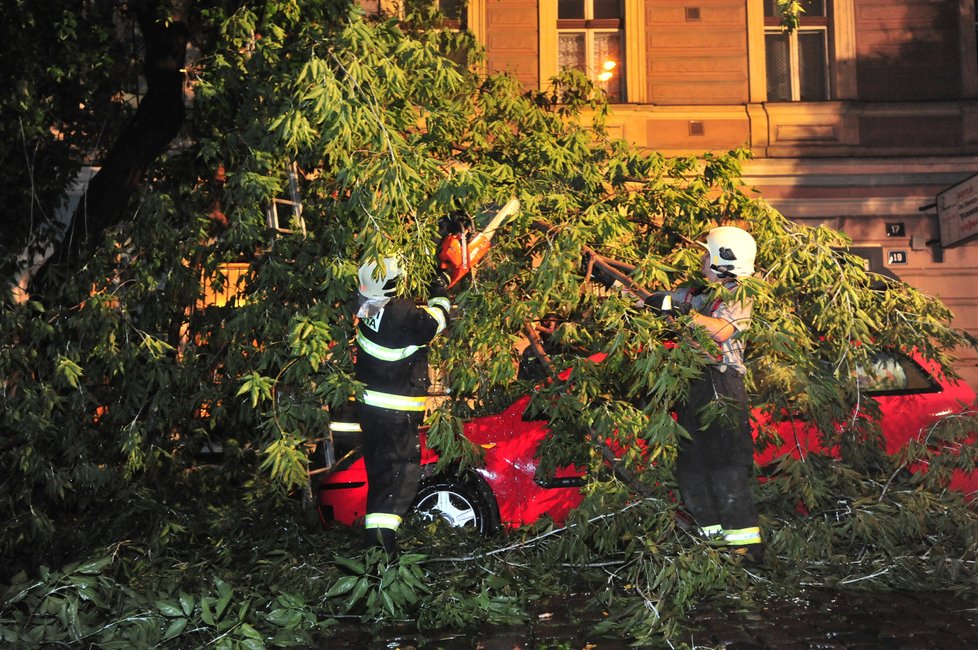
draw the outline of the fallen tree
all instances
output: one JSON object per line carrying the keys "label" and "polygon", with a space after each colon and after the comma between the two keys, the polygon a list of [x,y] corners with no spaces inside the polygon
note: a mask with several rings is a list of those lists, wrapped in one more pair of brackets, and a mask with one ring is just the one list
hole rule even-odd
{"label": "fallen tree", "polygon": [[[0,613],[5,633],[51,642],[156,643],[309,643],[328,631],[335,616],[414,620],[427,627],[525,619],[535,596],[581,577],[632,638],[670,640],[690,606],[730,589],[757,595],[805,581],[883,588],[974,586],[975,510],[932,476],[920,483],[904,479],[881,449],[871,418],[840,429],[861,394],[852,369],[882,347],[915,347],[951,373],[951,349],[974,341],[951,326],[947,306],[903,283],[872,276],[845,251],[849,240],[839,231],[794,225],[740,185],[739,163],[749,152],[668,159],[609,138],[602,125],[603,104],[580,74],[563,73],[546,92],[527,92],[507,75],[481,77],[443,57],[444,51],[478,53],[464,34],[431,30],[421,23],[368,20],[326,2],[269,2],[256,9],[245,2],[219,24],[222,39],[202,64],[188,127],[195,144],[156,163],[130,211],[50,300],[2,307],[0,369],[7,400],[1,419],[4,529],[0,536],[7,590]],[[305,488],[308,445],[329,423],[323,405],[341,405],[356,391],[349,356],[355,271],[361,259],[399,252],[410,270],[407,290],[421,296],[432,275],[441,219],[513,196],[524,206],[455,297],[460,313],[433,359],[456,397],[431,415],[430,442],[448,463],[478,463],[478,453],[458,435],[458,418],[490,411],[527,386],[516,380],[517,347],[529,323],[557,314],[556,344],[609,354],[600,366],[584,365],[573,352],[548,354],[554,366],[574,368],[573,381],[555,382],[537,396],[554,432],[543,449],[545,467],[576,461],[591,468],[587,500],[566,531],[523,531],[533,543],[462,538],[455,531],[414,528],[405,545],[420,552],[386,574],[376,557],[358,557],[345,530],[322,531],[305,520],[295,495]],[[759,244],[758,275],[741,289],[756,301],[749,370],[756,404],[776,414],[789,405],[855,453],[785,464],[782,477],[757,488],[775,562],[771,583],[752,575],[675,526],[670,459],[679,431],[669,414],[709,343],[636,309],[632,297],[594,289],[592,263],[650,291],[693,281],[701,255],[694,242],[713,225],[737,221],[749,227]],[[644,493],[609,475],[588,434],[626,447],[636,441],[663,452],[654,472],[626,465]],[[266,208],[288,194],[288,168],[298,165],[304,226],[270,230]],[[202,307],[205,290],[223,287],[227,262],[248,267],[238,306]],[[827,512],[841,493],[852,498],[856,515],[842,522],[797,515],[799,503],[810,513]],[[949,442],[967,442],[973,418],[951,418],[938,434]],[[201,450],[223,449],[218,467],[200,463]],[[964,443],[958,462],[973,469],[974,448]],[[210,217],[217,201],[228,227]]]}

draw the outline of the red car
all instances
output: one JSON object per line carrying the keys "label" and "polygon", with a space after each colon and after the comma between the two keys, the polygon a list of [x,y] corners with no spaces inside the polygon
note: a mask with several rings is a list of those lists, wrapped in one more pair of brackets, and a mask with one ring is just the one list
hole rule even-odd
{"label": "red car", "polygon": [[[516,528],[548,516],[559,525],[581,501],[582,474],[572,466],[558,471],[555,478],[544,484],[535,479],[538,462],[536,451],[548,432],[546,420],[523,420],[531,396],[524,395],[499,414],[475,418],[463,424],[464,436],[485,450],[484,465],[461,477],[435,473],[436,454],[422,443],[422,482],[413,508],[428,516],[439,516],[456,526],[470,526],[487,535],[502,526]],[[888,453],[896,453],[912,437],[925,434],[929,426],[943,416],[959,412],[975,402],[975,392],[965,384],[938,378],[934,365],[915,357],[893,352],[877,356],[869,372],[860,373],[859,380],[865,392],[881,404],[882,427]],[[347,438],[337,438],[338,457],[348,454],[318,481],[317,507],[323,524],[335,521],[350,525],[363,521],[368,482],[362,458],[356,451],[356,438],[348,434]],[[776,426],[783,443],[758,453],[755,460],[762,467],[787,453],[797,457],[820,449],[814,429],[801,420],[789,420]],[[978,490],[978,471],[967,475],[956,471],[950,487],[969,493]]]}
{"label": "red car", "polygon": [[[886,452],[892,455],[900,451],[912,439],[924,439],[933,424],[942,418],[974,408],[976,392],[963,382],[949,380],[939,374],[937,364],[925,360],[918,355],[889,351],[876,356],[870,366],[857,368],[857,380],[865,396],[872,397],[880,406],[880,424]],[[787,453],[798,458],[809,452],[823,452],[816,429],[803,420],[793,419],[781,423],[776,427],[782,444],[762,450],[755,455],[755,462],[762,468]],[[978,472],[965,473],[955,469],[949,487],[965,494],[978,492]],[[764,415],[755,411],[754,418],[760,422],[764,421]],[[909,468],[921,472],[925,467],[919,464]],[[830,450],[834,456],[838,450]]]}

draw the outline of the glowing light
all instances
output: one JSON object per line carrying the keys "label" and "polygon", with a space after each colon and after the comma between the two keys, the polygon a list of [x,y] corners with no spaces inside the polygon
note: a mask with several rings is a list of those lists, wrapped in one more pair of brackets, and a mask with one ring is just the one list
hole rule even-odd
{"label": "glowing light", "polygon": [[613,60],[607,60],[602,63],[602,71],[597,76],[598,82],[607,82],[613,77],[615,68],[617,67],[617,63]]}

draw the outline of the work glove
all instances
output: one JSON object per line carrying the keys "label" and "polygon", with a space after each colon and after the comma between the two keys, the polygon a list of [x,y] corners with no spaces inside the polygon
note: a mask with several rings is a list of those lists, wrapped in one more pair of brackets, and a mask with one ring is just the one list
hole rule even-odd
{"label": "work glove", "polygon": [[446,289],[450,283],[451,279],[447,271],[441,269],[437,269],[431,283],[431,288],[437,288]]}
{"label": "work glove", "polygon": [[642,301],[644,308],[658,315],[666,315],[671,308],[672,304],[672,295],[668,292],[654,292]]}
{"label": "work glove", "polygon": [[644,307],[658,315],[667,316],[678,317],[687,315],[691,310],[691,304],[685,301],[674,301],[672,293],[668,292],[653,292],[650,297],[644,299]]}
{"label": "work glove", "polygon": [[451,278],[447,271],[441,269],[437,269],[433,278],[429,286],[429,296],[434,297],[438,296],[443,297],[448,297],[448,286],[451,282]]}
{"label": "work glove", "polygon": [[686,301],[676,301],[672,300],[668,314],[675,317],[687,316],[692,310],[692,304]]}

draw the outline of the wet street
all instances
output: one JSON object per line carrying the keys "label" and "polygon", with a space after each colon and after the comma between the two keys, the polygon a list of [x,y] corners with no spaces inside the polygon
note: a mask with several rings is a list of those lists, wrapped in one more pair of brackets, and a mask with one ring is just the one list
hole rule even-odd
{"label": "wet street", "polygon": [[978,648],[978,601],[939,593],[916,594],[907,592],[880,594],[848,592],[815,591],[808,594],[806,599],[789,602],[770,603],[755,610],[728,615],[718,610],[706,611],[700,619],[701,631],[690,633],[690,644],[710,648],[792,650],[913,650],[922,649],[961,650]]}
{"label": "wet street", "polygon": [[[756,650],[978,650],[978,600],[938,592],[918,593],[902,592],[883,594],[818,590],[808,592],[804,598],[739,608],[733,600],[706,608],[693,616],[685,637],[674,645],[697,649]],[[423,635],[410,628],[387,627],[371,630],[346,625],[320,647],[324,650],[423,650],[624,650],[632,647],[627,640],[593,635],[590,631],[595,616],[584,608],[585,597],[572,597],[550,602],[539,611],[537,620],[531,625],[439,633]]]}

